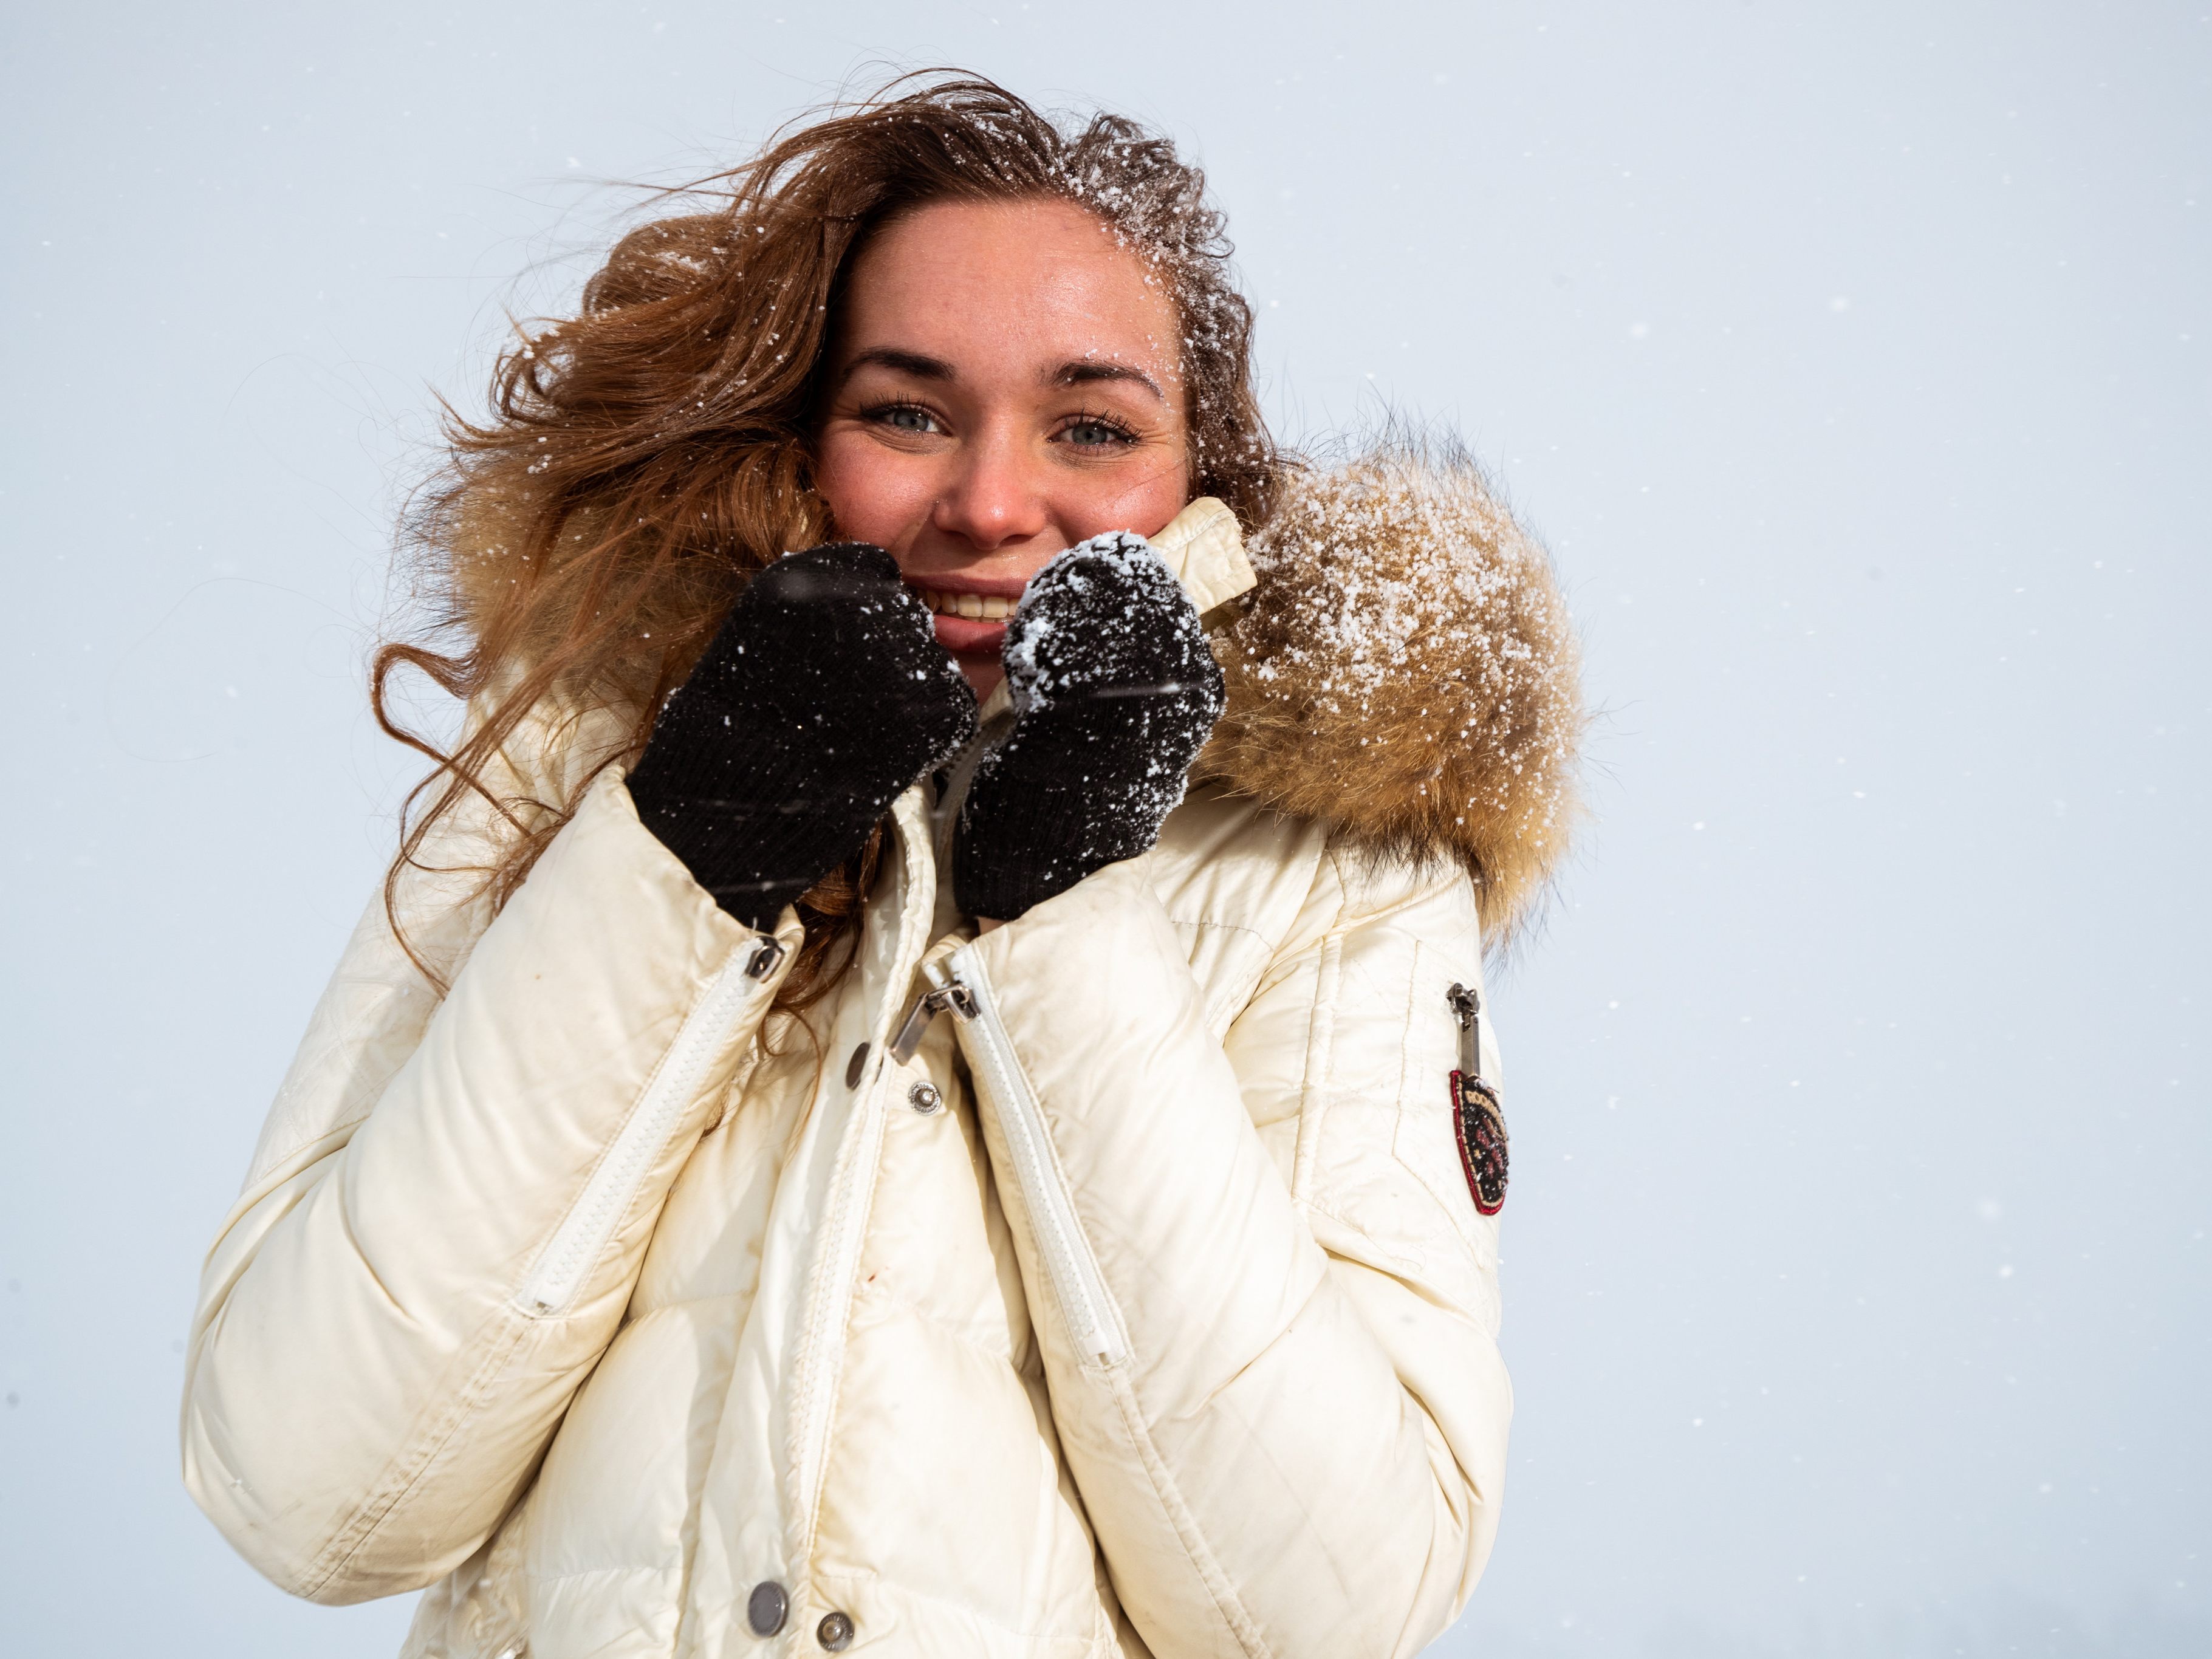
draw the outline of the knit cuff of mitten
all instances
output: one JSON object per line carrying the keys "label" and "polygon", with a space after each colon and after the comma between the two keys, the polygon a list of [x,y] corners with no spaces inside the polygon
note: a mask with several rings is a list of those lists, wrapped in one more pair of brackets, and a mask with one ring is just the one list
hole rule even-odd
{"label": "knit cuff of mitten", "polygon": [[770,931],[785,905],[795,902],[818,878],[823,849],[860,841],[890,802],[867,796],[797,801],[799,789],[822,782],[812,769],[796,766],[772,750],[721,757],[686,775],[651,776],[631,790],[641,822],[659,839],[728,915],[757,931]]}

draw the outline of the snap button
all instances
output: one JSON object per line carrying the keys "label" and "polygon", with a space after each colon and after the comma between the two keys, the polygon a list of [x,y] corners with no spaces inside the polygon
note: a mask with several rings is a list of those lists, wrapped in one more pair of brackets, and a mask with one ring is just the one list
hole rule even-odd
{"label": "snap button", "polygon": [[864,1071],[871,1044],[863,1041],[854,1051],[848,1061],[845,1073],[845,1084],[849,1088],[856,1086]]}
{"label": "snap button", "polygon": [[817,1626],[817,1635],[820,1646],[830,1652],[842,1651],[849,1645],[854,1632],[853,1622],[843,1612],[831,1612],[824,1616]]}
{"label": "snap button", "polygon": [[784,1624],[787,1610],[787,1595],[782,1586],[774,1581],[764,1581],[753,1587],[747,1601],[747,1622],[755,1635],[763,1638],[771,1637],[779,1632]]}
{"label": "snap button", "polygon": [[908,1092],[909,1104],[916,1113],[926,1115],[935,1112],[942,1103],[940,1093],[933,1085],[925,1080],[913,1085]]}

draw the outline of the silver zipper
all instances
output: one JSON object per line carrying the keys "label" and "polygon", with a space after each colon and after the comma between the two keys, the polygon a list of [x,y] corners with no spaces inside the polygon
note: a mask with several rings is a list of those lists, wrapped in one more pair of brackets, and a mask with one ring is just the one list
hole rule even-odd
{"label": "silver zipper", "polygon": [[[627,1211],[647,1170],[696,1092],[700,1073],[757,992],[761,948],[730,961],[686,1018],[647,1089],[513,1299],[527,1314],[544,1317],[567,1309]],[[769,972],[781,959],[781,946],[768,965]]]}
{"label": "silver zipper", "polygon": [[975,1018],[975,1002],[966,986],[956,981],[922,994],[910,1009],[890,1046],[890,1054],[894,1062],[903,1066],[912,1059],[936,1015],[950,1009],[963,1022]]}
{"label": "silver zipper", "polygon": [[1100,1271],[1053,1150],[1042,1111],[1001,1023],[984,973],[970,945],[955,953],[950,962],[955,976],[942,989],[967,1026],[966,1042],[980,1080],[988,1080],[1036,1239],[1074,1346],[1081,1354],[1106,1366],[1119,1364],[1128,1353]]}
{"label": "silver zipper", "polygon": [[1480,1042],[1480,999],[1479,994],[1455,981],[1446,993],[1459,1027],[1459,1068],[1464,1076],[1476,1079],[1481,1079]]}

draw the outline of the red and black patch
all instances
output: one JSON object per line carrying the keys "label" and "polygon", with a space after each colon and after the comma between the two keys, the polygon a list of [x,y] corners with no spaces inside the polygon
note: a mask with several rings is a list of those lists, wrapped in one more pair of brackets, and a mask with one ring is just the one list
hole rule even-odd
{"label": "red and black patch", "polygon": [[1507,1188],[1509,1160],[1508,1137],[1499,1099],[1494,1089],[1480,1078],[1455,1069],[1450,1074],[1453,1096],[1455,1136],[1464,1172],[1479,1212],[1493,1216],[1501,1211]]}

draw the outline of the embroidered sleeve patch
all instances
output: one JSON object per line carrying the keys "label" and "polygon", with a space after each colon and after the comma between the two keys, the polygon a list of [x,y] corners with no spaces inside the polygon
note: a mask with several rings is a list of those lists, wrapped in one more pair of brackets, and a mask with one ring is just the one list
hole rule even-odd
{"label": "embroidered sleeve patch", "polygon": [[1458,1069],[1450,1073],[1455,1139],[1463,1170],[1478,1211],[1485,1216],[1496,1215],[1503,1208],[1508,1181],[1508,1136],[1498,1097],[1493,1088],[1480,1078]]}

